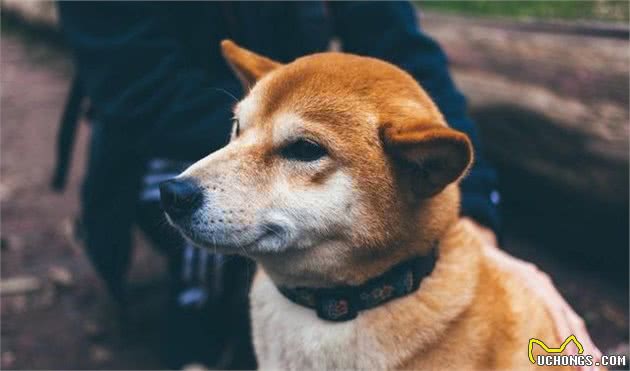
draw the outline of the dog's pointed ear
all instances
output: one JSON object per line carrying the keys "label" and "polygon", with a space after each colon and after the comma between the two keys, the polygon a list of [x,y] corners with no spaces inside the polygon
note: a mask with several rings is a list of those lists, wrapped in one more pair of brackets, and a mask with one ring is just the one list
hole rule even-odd
{"label": "dog's pointed ear", "polygon": [[239,46],[230,40],[226,39],[221,42],[222,54],[237,76],[245,88],[251,87],[261,78],[269,72],[276,68],[281,66],[281,64],[270,59],[243,48]]}
{"label": "dog's pointed ear", "polygon": [[404,125],[400,127],[393,125],[385,125],[382,129],[382,134],[386,149],[390,152],[401,165],[404,171],[410,174],[411,186],[415,194],[422,198],[430,197],[440,192],[448,185],[460,179],[470,166],[473,160],[473,154],[472,145],[468,137],[464,134],[446,126],[436,125]]}

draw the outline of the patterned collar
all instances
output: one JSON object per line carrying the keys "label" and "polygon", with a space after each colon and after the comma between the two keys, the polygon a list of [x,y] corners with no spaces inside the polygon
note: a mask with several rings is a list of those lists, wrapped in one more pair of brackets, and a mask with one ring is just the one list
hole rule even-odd
{"label": "patterned collar", "polygon": [[428,256],[411,258],[395,266],[383,274],[373,278],[358,286],[341,286],[330,288],[314,288],[300,287],[296,288],[278,287],[279,291],[287,298],[293,302],[316,311],[319,318],[326,320],[339,322],[351,320],[357,316],[359,311],[370,309],[385,303],[393,299],[405,296],[415,291],[419,288],[421,281],[433,271],[437,258],[437,248],[436,246]]}

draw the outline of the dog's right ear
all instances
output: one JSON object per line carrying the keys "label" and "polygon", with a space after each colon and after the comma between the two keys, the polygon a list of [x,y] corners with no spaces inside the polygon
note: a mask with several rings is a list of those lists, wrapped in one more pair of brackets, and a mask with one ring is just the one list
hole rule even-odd
{"label": "dog's right ear", "polygon": [[418,125],[387,125],[381,130],[386,146],[399,161],[403,164],[403,168],[411,174],[412,182],[412,188],[419,197],[430,197],[441,191],[449,184],[456,181],[463,176],[471,164],[473,159],[472,145],[468,137],[462,133],[445,126],[424,124]]}
{"label": "dog's right ear", "polygon": [[245,88],[250,88],[261,78],[272,70],[281,66],[281,64],[270,59],[243,48],[239,46],[230,40],[226,39],[221,42],[222,54],[237,76]]}

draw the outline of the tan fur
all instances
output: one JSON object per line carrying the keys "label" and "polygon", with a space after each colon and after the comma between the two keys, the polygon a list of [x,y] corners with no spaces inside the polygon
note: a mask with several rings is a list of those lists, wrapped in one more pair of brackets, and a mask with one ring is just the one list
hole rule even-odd
{"label": "tan fur", "polygon": [[[523,283],[524,279],[505,267],[507,259],[482,240],[480,231],[470,222],[460,219],[458,181],[469,167],[473,157],[470,141],[465,135],[449,128],[436,106],[410,75],[387,63],[374,59],[338,53],[314,54],[283,65],[227,42],[222,44],[225,57],[246,86],[253,88],[235,108],[235,117],[239,122],[229,145],[193,165],[181,175],[195,179],[204,189],[206,203],[188,222],[175,224],[193,243],[229,253],[240,253],[256,259],[260,266],[251,294],[254,342],[261,368],[283,369],[530,369],[527,348],[529,337],[537,337],[553,345],[563,340],[554,328],[549,304]],[[338,324],[320,320],[313,311],[290,302],[278,292],[275,285],[323,287],[360,284],[408,258],[428,253],[437,240],[439,244],[439,258],[434,272],[423,281],[418,292],[362,313],[354,320]],[[326,148],[326,155],[316,161],[296,161],[286,157],[283,152],[297,141],[307,139]],[[542,279],[533,273],[531,281]]]}

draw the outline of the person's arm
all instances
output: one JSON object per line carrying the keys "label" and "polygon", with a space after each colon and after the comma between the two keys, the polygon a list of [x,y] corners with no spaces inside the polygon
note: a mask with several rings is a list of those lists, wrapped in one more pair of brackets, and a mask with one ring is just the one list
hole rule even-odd
{"label": "person's arm", "polygon": [[410,3],[394,1],[390,2],[328,2],[334,24],[334,32],[340,39],[343,51],[356,54],[370,56],[388,61],[402,68],[414,76],[433,99],[445,117],[450,126],[467,134],[475,146],[476,160],[469,174],[462,182],[462,213],[495,230],[499,228],[498,198],[496,173],[489,163],[483,159],[481,146],[474,124],[467,115],[466,100],[454,84],[449,73],[447,58],[439,45],[420,30],[416,17],[416,11]]}
{"label": "person's arm", "polygon": [[[69,45],[74,52],[77,69],[95,113],[95,117],[112,136],[124,138],[124,142],[148,156],[178,159],[197,159],[224,145],[228,139],[231,110],[234,100],[225,90],[237,96],[242,92],[240,86],[221,61],[212,72],[188,61],[176,38],[173,24],[169,21],[165,3],[137,2],[59,2],[59,12],[63,30]],[[219,44],[206,46],[216,49],[217,60],[220,60]]]}
{"label": "person's arm", "polygon": [[211,52],[219,62],[214,63],[212,70],[189,61],[177,39],[177,24],[169,16],[169,3],[160,2],[58,2],[61,25],[68,44],[74,52],[76,71],[93,108],[93,120],[87,172],[82,190],[81,233],[88,255],[114,297],[123,303],[125,296],[125,277],[130,259],[131,227],[135,219],[136,208],[146,161],[152,158],[166,158],[176,160],[196,160],[221,147],[227,142],[230,126],[231,107],[235,100],[221,88],[239,96],[241,89],[221,59],[218,42],[213,46],[209,40],[207,48],[217,48]]}

